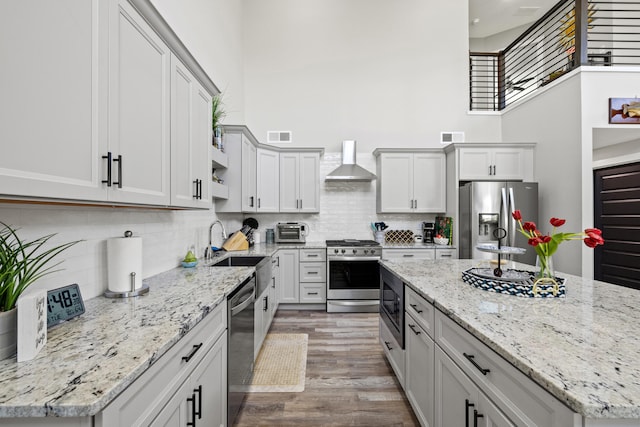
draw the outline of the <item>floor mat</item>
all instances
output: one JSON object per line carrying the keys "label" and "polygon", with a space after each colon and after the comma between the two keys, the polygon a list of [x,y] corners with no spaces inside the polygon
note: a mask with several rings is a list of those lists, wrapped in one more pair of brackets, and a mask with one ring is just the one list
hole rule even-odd
{"label": "floor mat", "polygon": [[267,334],[264,341],[256,363],[252,382],[246,391],[253,392],[304,392],[307,356],[308,334]]}

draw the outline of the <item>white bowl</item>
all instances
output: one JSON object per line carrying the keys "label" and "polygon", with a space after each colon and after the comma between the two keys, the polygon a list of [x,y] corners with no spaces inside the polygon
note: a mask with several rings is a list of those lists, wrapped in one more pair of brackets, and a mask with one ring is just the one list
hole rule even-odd
{"label": "white bowl", "polygon": [[448,245],[449,241],[449,239],[447,238],[440,238],[436,237],[435,236],[434,241],[437,245]]}

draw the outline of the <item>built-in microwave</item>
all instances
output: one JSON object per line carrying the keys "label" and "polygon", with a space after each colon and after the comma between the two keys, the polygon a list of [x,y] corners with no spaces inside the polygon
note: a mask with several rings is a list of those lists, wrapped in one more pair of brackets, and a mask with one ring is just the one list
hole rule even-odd
{"label": "built-in microwave", "polygon": [[304,223],[294,222],[288,222],[284,223],[278,223],[276,226],[276,230],[275,243],[304,243],[306,240],[306,236],[308,232],[308,225]]}

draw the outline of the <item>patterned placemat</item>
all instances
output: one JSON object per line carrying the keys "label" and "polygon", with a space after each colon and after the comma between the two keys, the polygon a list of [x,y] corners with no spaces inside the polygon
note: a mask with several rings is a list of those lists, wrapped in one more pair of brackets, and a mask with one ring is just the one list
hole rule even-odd
{"label": "patterned placemat", "polygon": [[267,334],[257,359],[252,382],[247,391],[252,392],[304,392],[305,384],[308,338],[308,334]]}

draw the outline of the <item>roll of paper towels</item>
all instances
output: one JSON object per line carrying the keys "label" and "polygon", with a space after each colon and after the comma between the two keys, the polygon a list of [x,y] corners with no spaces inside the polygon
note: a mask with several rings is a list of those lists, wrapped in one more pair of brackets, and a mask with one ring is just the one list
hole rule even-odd
{"label": "roll of paper towels", "polygon": [[107,239],[108,275],[108,287],[111,292],[130,292],[138,289],[142,287],[142,239],[139,237],[123,237]]}

